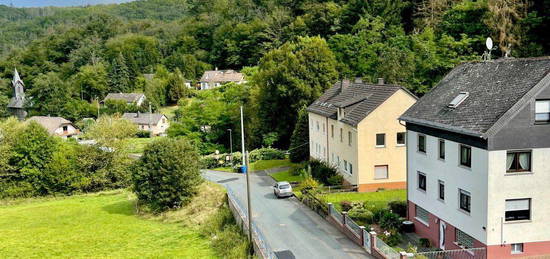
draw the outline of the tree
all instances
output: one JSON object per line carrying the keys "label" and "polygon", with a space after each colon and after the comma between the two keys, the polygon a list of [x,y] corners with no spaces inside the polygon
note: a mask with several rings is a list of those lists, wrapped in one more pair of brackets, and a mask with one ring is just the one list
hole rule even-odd
{"label": "tree", "polygon": [[496,34],[496,38],[499,44],[500,49],[505,57],[509,57],[513,47],[517,46],[521,40],[521,24],[518,22],[523,19],[527,14],[527,0],[488,0],[488,8],[491,14],[489,19],[487,19],[487,24]]}
{"label": "tree", "polygon": [[133,136],[137,133],[137,127],[130,121],[121,118],[104,115],[97,119],[96,123],[90,126],[86,134],[86,137],[96,140],[99,143],[108,147],[116,147],[117,143],[126,138]]}
{"label": "tree", "polygon": [[189,89],[187,88],[185,84],[185,80],[182,73],[181,72],[177,67],[173,74],[172,72],[168,79],[167,86],[168,101],[171,103],[177,103],[180,99],[188,96],[189,94]]}
{"label": "tree", "polygon": [[33,88],[28,91],[29,95],[32,97],[33,105],[32,109],[41,114],[48,114],[53,116],[60,115],[62,111],[61,107],[64,107],[65,103],[71,98],[71,93],[74,93],[65,80],[61,79],[58,73],[54,72],[48,72],[50,73],[40,75],[33,80]]}
{"label": "tree", "polygon": [[111,88],[111,92],[126,93],[132,91],[130,79],[130,75],[124,56],[120,53],[112,62],[111,67],[111,72],[109,76],[109,83]]}
{"label": "tree", "polygon": [[293,128],[296,122],[299,109],[305,105],[309,105],[336,81],[337,75],[335,58],[324,39],[317,37],[300,37],[297,42],[287,43],[275,50],[270,51],[260,60],[259,69],[254,78],[255,85],[259,88],[257,99],[258,105],[257,113],[263,130],[259,132],[261,136],[270,132],[276,132],[279,137],[279,146],[284,148],[288,147]]}
{"label": "tree", "polygon": [[137,196],[140,203],[145,205],[154,212],[161,212],[170,209],[180,207],[188,203],[197,192],[199,185],[202,180],[200,175],[199,156],[197,150],[187,141],[181,138],[175,139],[162,138],[153,142],[146,147],[143,156],[137,161],[133,167],[132,179],[133,189]]}
{"label": "tree", "polygon": [[291,138],[289,150],[290,155],[289,156],[290,160],[295,163],[305,161],[309,159],[310,152],[309,149],[309,128],[308,113],[305,106],[300,111],[298,116],[298,120],[295,127]]}
{"label": "tree", "polygon": [[106,69],[103,63],[99,63],[95,65],[90,65],[82,66],[77,74],[73,77],[73,81],[75,85],[80,92],[81,99],[90,101],[90,100],[99,98],[103,98],[106,94],[108,90],[107,73]]}
{"label": "tree", "polygon": [[444,13],[452,6],[453,2],[455,2],[458,0],[423,0],[420,4],[417,9],[417,15],[421,17],[421,20],[423,27],[427,27],[434,28],[439,24]]}

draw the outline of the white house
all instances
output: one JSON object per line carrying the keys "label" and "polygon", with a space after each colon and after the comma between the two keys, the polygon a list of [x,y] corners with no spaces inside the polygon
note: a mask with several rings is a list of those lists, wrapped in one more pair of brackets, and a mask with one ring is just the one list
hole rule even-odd
{"label": "white house", "polygon": [[146,96],[142,93],[109,93],[104,99],[102,102],[104,103],[109,100],[119,100],[124,101],[129,105],[134,104],[132,105],[140,106],[143,104],[146,99]]}
{"label": "white house", "polygon": [[29,117],[28,121],[34,121],[42,126],[52,135],[61,137],[66,138],[74,136],[80,134],[80,131],[76,127],[76,126],[69,121],[61,117],[38,116],[34,116],[30,118]]}
{"label": "white house", "polygon": [[200,84],[200,90],[212,89],[213,88],[218,87],[226,83],[232,82],[240,84],[245,82],[244,75],[240,73],[233,70],[219,70],[215,69],[217,70],[205,71],[199,82]]}
{"label": "white house", "polygon": [[414,222],[417,233],[431,240],[431,244],[442,249],[485,248],[487,257],[496,259],[550,254],[550,171],[550,58],[531,58],[527,59],[506,59],[490,61],[465,63],[454,68],[441,82],[399,118],[407,123],[408,218]]}
{"label": "white house", "polygon": [[143,113],[137,112],[139,113],[124,113],[122,117],[123,118],[131,121],[138,126],[138,129],[141,130],[150,131],[152,135],[165,135],[166,131],[169,127],[169,122],[166,116],[162,114],[156,113]]}

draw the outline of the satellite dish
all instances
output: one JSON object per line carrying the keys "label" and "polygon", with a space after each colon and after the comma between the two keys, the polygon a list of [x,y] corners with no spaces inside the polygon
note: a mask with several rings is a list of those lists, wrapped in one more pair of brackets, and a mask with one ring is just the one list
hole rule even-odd
{"label": "satellite dish", "polygon": [[486,40],[486,46],[488,50],[491,50],[493,47],[493,42],[491,38],[489,36]]}

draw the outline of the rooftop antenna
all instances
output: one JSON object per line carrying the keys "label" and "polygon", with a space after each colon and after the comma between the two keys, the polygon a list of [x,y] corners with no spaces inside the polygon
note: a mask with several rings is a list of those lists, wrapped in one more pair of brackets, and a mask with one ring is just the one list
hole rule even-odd
{"label": "rooftop antenna", "polygon": [[487,37],[486,42],[486,46],[487,50],[484,52],[483,56],[483,60],[487,61],[491,60],[491,52],[493,48],[493,42],[491,38],[489,37]]}

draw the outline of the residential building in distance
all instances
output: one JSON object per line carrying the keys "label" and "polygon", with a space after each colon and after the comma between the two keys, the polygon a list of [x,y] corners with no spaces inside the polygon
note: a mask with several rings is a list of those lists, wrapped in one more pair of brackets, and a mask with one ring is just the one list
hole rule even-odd
{"label": "residential building in distance", "polygon": [[34,121],[41,125],[52,135],[57,136],[64,138],[72,137],[80,134],[80,130],[70,121],[61,117],[37,116],[33,116],[28,119],[28,121]]}
{"label": "residential building in distance", "polygon": [[142,93],[110,93],[104,98],[105,99],[101,102],[104,103],[108,100],[119,100],[124,101],[129,105],[131,105],[142,106],[142,105],[146,99],[146,96]]}
{"label": "residential building in distance", "polygon": [[239,84],[245,82],[244,75],[240,73],[233,70],[219,70],[215,69],[217,70],[205,71],[201,78],[199,82],[200,84],[200,90],[212,89],[213,88],[218,87],[226,83],[233,82]]}
{"label": "residential building in distance", "polygon": [[379,84],[367,84],[357,80],[353,83],[346,79],[337,83],[306,109],[309,114],[310,157],[325,161],[337,168],[347,184],[357,185],[359,191],[375,191],[380,188],[391,189],[406,189],[406,147],[405,128],[397,119],[400,115],[416,102],[416,97],[406,89],[400,86],[385,84],[379,78]]}
{"label": "residential building in distance", "polygon": [[162,114],[156,113],[142,113],[139,112],[135,113],[124,113],[122,118],[129,120],[138,126],[138,129],[151,132],[152,135],[156,136],[161,135],[165,135],[167,130],[169,126],[169,122],[166,116]]}
{"label": "residential building in distance", "polygon": [[414,222],[416,233],[429,239],[433,245],[442,249],[486,248],[487,258],[499,259],[550,254],[550,226],[547,220],[550,214],[550,58],[536,58],[518,59],[510,58],[490,61],[464,63],[453,69],[428,93],[399,118],[406,123],[408,144],[407,148],[408,174],[408,218]]}
{"label": "residential building in distance", "polygon": [[27,115],[25,108],[26,101],[24,89],[24,84],[20,77],[19,73],[15,68],[14,75],[12,82],[12,85],[14,89],[14,93],[7,106],[8,110],[12,115],[16,117],[21,121],[23,121]]}

